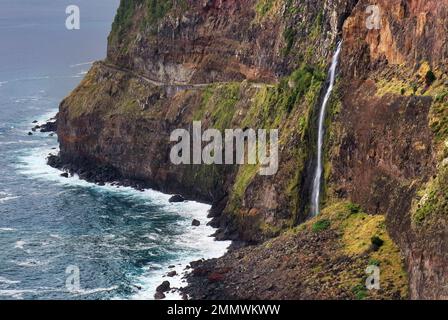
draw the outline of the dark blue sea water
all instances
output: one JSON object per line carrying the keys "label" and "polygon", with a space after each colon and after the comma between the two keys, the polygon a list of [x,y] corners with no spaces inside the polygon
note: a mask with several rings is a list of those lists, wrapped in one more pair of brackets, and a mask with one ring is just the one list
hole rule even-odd
{"label": "dark blue sea water", "polygon": [[[132,189],[93,185],[73,177],[68,179],[60,177],[60,172],[46,165],[46,155],[57,152],[57,137],[50,137],[47,132],[28,136],[33,120],[43,122],[56,114],[59,102],[76,86],[90,67],[91,61],[105,58],[107,37],[119,0],[113,0],[0,0],[0,299],[152,299],[156,287],[163,279],[170,265],[175,265],[178,272],[191,260],[222,255],[229,243],[215,241],[209,236],[214,230],[206,226],[208,205],[192,202],[173,204],[168,203],[169,196],[150,190],[140,192]],[[65,7],[71,4],[79,5],[81,12],[81,30],[70,31],[65,28]],[[67,287],[67,269],[80,268],[80,288]],[[169,278],[174,286],[182,285],[181,277]],[[193,217],[203,222],[199,228],[191,227]]]}

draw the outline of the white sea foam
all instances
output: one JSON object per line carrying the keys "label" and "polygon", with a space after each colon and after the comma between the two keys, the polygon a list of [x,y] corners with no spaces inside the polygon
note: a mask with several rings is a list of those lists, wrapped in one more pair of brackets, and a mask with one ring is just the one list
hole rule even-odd
{"label": "white sea foam", "polygon": [[9,193],[5,192],[0,192],[0,204],[2,204],[10,200],[13,200],[19,198],[19,196],[15,196]]}
{"label": "white sea foam", "polygon": [[40,261],[36,259],[27,259],[23,261],[16,262],[16,265],[23,267],[36,267],[43,266],[48,264],[48,262],[42,261]]}
{"label": "white sea foam", "polygon": [[[47,165],[46,160],[49,153],[57,154],[58,150],[52,150],[48,148],[29,149],[27,153],[19,158],[19,162],[16,166],[19,172],[25,175],[35,178],[53,182],[61,185],[72,186],[77,186],[89,188],[93,188],[98,191],[109,192],[137,198],[149,201],[153,204],[158,205],[162,205],[170,207],[179,206],[179,204],[170,204],[168,201],[171,196],[152,190],[139,191],[129,187],[119,187],[108,184],[101,186],[91,183],[81,179],[76,174],[72,177],[66,178],[60,176],[61,171]],[[210,206],[198,203],[198,205],[207,208]],[[190,205],[195,202],[189,202]]]}
{"label": "white sea foam", "polygon": [[1,198],[0,200],[0,204],[2,204],[10,200],[13,200],[18,198],[20,197],[4,197],[6,198]]}
{"label": "white sea foam", "polygon": [[[181,215],[187,218],[184,222],[187,232],[177,237],[175,241],[176,246],[184,248],[185,252],[190,253],[175,260],[162,265],[158,265],[156,270],[149,266],[145,269],[145,273],[137,279],[136,284],[142,288],[131,297],[133,299],[142,300],[153,299],[156,292],[156,287],[166,280],[170,282],[170,288],[180,288],[186,286],[186,281],[184,277],[187,272],[185,268],[191,261],[198,260],[202,258],[206,259],[217,258],[225,254],[230,244],[230,241],[217,241],[211,236],[215,230],[211,227],[207,225],[208,220],[207,215],[210,206],[201,203],[193,202],[188,202],[184,203],[178,203],[172,204],[170,209],[174,209]],[[165,293],[167,300],[179,300],[181,297],[178,291],[171,292]],[[193,219],[199,220],[202,224],[198,227],[190,226]],[[171,271],[176,271],[177,275],[173,277],[166,277],[166,274]],[[169,266],[176,266],[170,269]]]}
{"label": "white sea foam", "polygon": [[71,293],[75,296],[89,295],[101,292],[109,292],[118,289],[118,286],[113,286],[108,288],[103,288],[85,289],[81,289],[78,291]]}
{"label": "white sea foam", "polygon": [[38,142],[36,141],[30,141],[22,140],[18,140],[16,141],[2,141],[1,140],[0,145],[7,145],[24,144],[35,144]]}
{"label": "white sea foam", "polygon": [[38,292],[35,290],[18,290],[8,289],[6,290],[0,290],[0,297],[3,296],[10,297],[16,299],[23,299],[23,295],[26,294],[33,294]]}
{"label": "white sea foam", "polygon": [[0,232],[12,232],[17,230],[13,228],[0,228]]}
{"label": "white sea foam", "polygon": [[22,240],[20,240],[16,242],[14,248],[21,249],[23,250],[24,248],[24,244],[25,246],[26,242]]}
{"label": "white sea foam", "polygon": [[41,125],[45,124],[50,120],[54,120],[58,111],[57,109],[52,109],[47,112],[36,118],[32,119],[28,119],[28,122],[35,120],[38,122],[32,125]]}
{"label": "white sea foam", "polygon": [[73,68],[81,66],[90,65],[94,63],[96,61],[92,61],[88,62],[85,62],[76,64],[70,65],[70,68]]}
{"label": "white sea foam", "polygon": [[3,296],[10,297],[16,299],[24,299],[23,295],[30,294],[36,295],[37,294],[56,292],[66,292],[66,290],[64,289],[57,289],[44,287],[40,287],[36,289],[10,289],[0,290],[0,297]]}
{"label": "white sea foam", "polygon": [[[153,299],[156,287],[164,280],[168,280],[173,288],[179,288],[187,285],[183,277],[185,273],[184,269],[193,260],[216,258],[224,255],[230,245],[230,241],[216,241],[211,235],[215,232],[214,228],[206,225],[209,220],[207,216],[210,206],[206,204],[190,201],[182,203],[169,203],[170,195],[151,190],[138,191],[130,187],[119,187],[108,184],[100,186],[81,180],[77,175],[67,178],[60,177],[60,171],[51,167],[46,164],[46,158],[51,151],[55,153],[58,151],[43,148],[31,150],[20,158],[18,169],[21,173],[38,179],[42,179],[63,185],[93,188],[98,191],[115,193],[140,199],[161,207],[167,212],[173,212],[184,218],[180,223],[188,231],[175,238],[174,246],[181,250],[180,256],[174,261],[169,261],[155,269],[153,264],[144,269],[144,274],[133,280],[134,284],[142,288],[133,294],[130,299]],[[170,292],[166,294],[166,299],[180,299],[181,297],[178,292]],[[173,270],[177,271],[177,276],[168,278],[165,277],[166,273]],[[202,224],[197,227],[191,226],[191,220],[198,219]],[[153,247],[137,246],[127,249],[134,250],[150,249]],[[169,269],[169,265],[175,265],[175,268]]]}
{"label": "white sea foam", "polygon": [[50,76],[46,75],[44,76],[37,76],[21,78],[14,79],[7,81],[6,82],[6,83],[13,82],[32,81],[43,80],[50,79]]}
{"label": "white sea foam", "polygon": [[[114,286],[106,288],[81,289],[77,291],[72,292],[68,292],[65,288],[52,288],[42,287],[35,289],[8,289],[0,290],[0,297],[5,296],[10,297],[16,299],[24,299],[23,295],[30,294],[40,294],[56,292],[63,292],[71,295],[75,297],[80,296],[89,295],[102,292],[109,292],[118,289],[118,286]],[[5,278],[6,284],[17,284],[21,281],[10,281]],[[5,279],[0,277],[0,283],[2,283],[2,279]]]}
{"label": "white sea foam", "polygon": [[11,280],[4,277],[0,276],[0,284],[4,284],[8,285],[21,283],[19,282],[21,281]]}

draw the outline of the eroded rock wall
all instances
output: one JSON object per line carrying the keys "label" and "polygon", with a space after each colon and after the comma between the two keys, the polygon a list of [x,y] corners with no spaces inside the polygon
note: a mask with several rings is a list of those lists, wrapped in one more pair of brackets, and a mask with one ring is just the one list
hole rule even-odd
{"label": "eroded rock wall", "polygon": [[[338,93],[333,102],[334,108],[332,129],[330,135],[328,160],[332,170],[329,179],[329,197],[349,197],[353,202],[361,204],[367,212],[387,215],[388,229],[403,250],[407,259],[410,276],[410,293],[412,298],[447,298],[448,265],[447,208],[442,206],[433,207],[429,216],[416,222],[416,215],[420,199],[425,196],[427,187],[440,173],[445,151],[446,134],[441,127],[446,127],[447,90],[448,32],[447,1],[398,1],[360,1],[343,27],[344,48],[341,59],[341,77],[338,83]],[[381,24],[379,30],[369,30],[366,26],[365,8],[370,4],[376,4],[380,8]],[[446,197],[439,194],[439,201],[443,202]]]}

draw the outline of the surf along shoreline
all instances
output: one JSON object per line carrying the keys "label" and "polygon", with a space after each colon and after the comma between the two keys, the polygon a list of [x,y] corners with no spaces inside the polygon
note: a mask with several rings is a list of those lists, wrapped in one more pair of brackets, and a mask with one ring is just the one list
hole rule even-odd
{"label": "surf along shoreline", "polygon": [[[196,236],[211,238],[220,244],[214,248],[210,248],[209,253],[198,259],[177,259],[168,265],[164,266],[156,272],[154,278],[159,278],[158,282],[152,283],[152,289],[148,290],[144,290],[142,285],[138,284],[132,284],[137,292],[131,296],[131,299],[164,299],[171,300],[190,299],[185,289],[190,284],[188,280],[195,266],[207,260],[222,257],[233,248],[240,246],[237,242],[228,240],[220,237],[220,230],[214,226],[214,220],[219,212],[209,203],[200,202],[195,199],[183,198],[177,201],[169,201],[174,198],[179,198],[179,195],[171,195],[157,190],[156,186],[146,181],[136,180],[124,178],[112,167],[108,166],[97,166],[96,164],[89,162],[64,163],[59,156],[59,149],[51,149],[46,159],[46,164],[51,167],[58,170],[62,179],[68,179],[75,178],[102,187],[127,188],[131,188],[142,193],[143,197],[145,192],[155,192],[165,196],[167,204],[177,205],[192,204],[202,205],[198,210],[198,215],[192,219],[192,228],[199,227],[198,222],[205,225],[212,233],[200,233]],[[33,121],[33,126],[30,133],[35,134],[43,133],[48,134],[57,138],[57,114],[45,122]],[[204,210],[203,205],[208,205],[208,209]],[[204,212],[204,216],[198,216]]]}

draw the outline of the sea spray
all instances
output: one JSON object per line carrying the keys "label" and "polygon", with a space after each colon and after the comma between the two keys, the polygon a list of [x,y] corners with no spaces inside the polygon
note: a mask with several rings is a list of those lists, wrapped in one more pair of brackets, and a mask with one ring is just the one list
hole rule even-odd
{"label": "sea spray", "polygon": [[[147,256],[142,258],[148,263],[139,267],[139,271],[116,275],[123,281],[117,285],[130,287],[132,292],[123,292],[117,289],[106,291],[111,299],[129,299],[144,300],[153,299],[156,287],[164,280],[169,280],[172,288],[180,288],[186,285],[184,278],[187,267],[191,261],[202,259],[218,258],[225,254],[230,245],[230,241],[217,241],[211,236],[216,230],[207,224],[210,220],[207,216],[210,205],[192,201],[180,203],[169,203],[170,195],[148,189],[142,192],[129,187],[121,187],[108,184],[101,186],[80,179],[77,175],[67,178],[61,177],[59,170],[46,165],[46,157],[50,152],[57,153],[59,149],[52,149],[51,146],[29,149],[19,157],[17,168],[20,173],[35,179],[62,186],[66,191],[73,190],[84,190],[98,195],[103,194],[115,195],[132,204],[141,206],[147,204],[159,208],[157,212],[149,213],[153,218],[157,216],[178,217],[166,227],[176,230],[175,234],[165,234],[157,228],[163,226],[159,223],[154,224],[140,236],[141,243],[137,242],[130,246],[115,239],[111,238],[112,234],[103,235],[104,242],[103,246],[117,246],[117,250],[146,252]],[[176,300],[182,298],[179,292],[168,292],[165,299]],[[164,259],[150,255],[156,247],[159,254],[163,253],[168,258]],[[142,217],[145,222],[144,215],[134,213],[131,218],[122,213],[123,218],[128,219]],[[202,221],[199,227],[194,227],[191,223],[193,219]],[[176,271],[176,275],[172,277],[165,277],[169,271]],[[92,288],[86,295],[97,292]],[[109,215],[104,215],[105,220],[110,219]],[[146,229],[144,223],[140,229]],[[57,241],[64,242],[64,238]],[[107,232],[113,232],[113,228]],[[122,231],[119,227],[117,231]]]}

